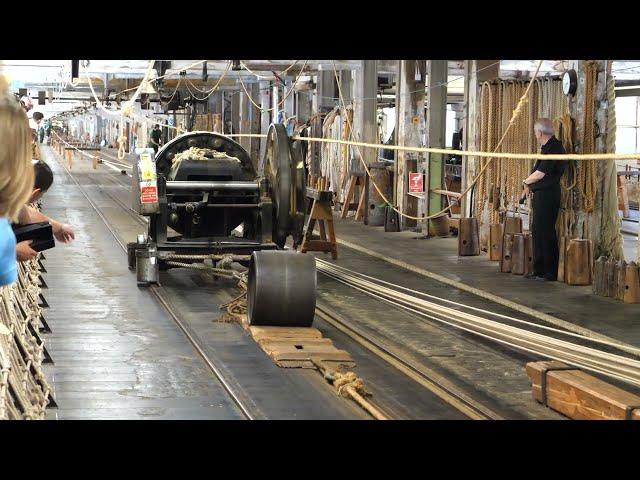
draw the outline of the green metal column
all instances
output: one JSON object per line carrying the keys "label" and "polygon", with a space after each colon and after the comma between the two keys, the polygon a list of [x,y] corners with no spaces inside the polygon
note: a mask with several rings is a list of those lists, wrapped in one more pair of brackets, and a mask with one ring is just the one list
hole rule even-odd
{"label": "green metal column", "polygon": [[[427,143],[428,147],[445,148],[447,93],[448,60],[430,60],[428,67],[428,99],[427,122]],[[427,216],[441,211],[445,204],[444,197],[439,194],[433,193],[433,189],[444,189],[444,155],[431,153],[428,157],[427,172],[427,188],[429,193],[425,196]]]}

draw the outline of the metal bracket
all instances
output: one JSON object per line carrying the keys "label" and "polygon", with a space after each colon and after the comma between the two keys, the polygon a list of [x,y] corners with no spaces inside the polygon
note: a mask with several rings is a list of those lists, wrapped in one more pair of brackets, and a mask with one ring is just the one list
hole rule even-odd
{"label": "metal bracket", "polygon": [[40,321],[42,325],[43,326],[39,328],[39,332],[42,333],[52,333],[52,330],[46,321],[43,315],[40,316]]}
{"label": "metal bracket", "polygon": [[627,406],[625,410],[625,420],[632,420],[633,412],[634,410],[639,409],[640,409],[640,405],[629,405],[631,406]]}

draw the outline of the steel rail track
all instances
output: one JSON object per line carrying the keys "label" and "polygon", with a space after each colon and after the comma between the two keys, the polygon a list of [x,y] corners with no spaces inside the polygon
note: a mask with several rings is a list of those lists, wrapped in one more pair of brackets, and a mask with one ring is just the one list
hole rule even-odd
{"label": "steel rail track", "polygon": [[[481,403],[476,401],[460,390],[449,380],[423,365],[418,366],[406,358],[399,352],[385,345],[378,339],[373,339],[370,335],[366,335],[341,316],[324,306],[317,306],[316,313],[320,318],[337,329],[403,374],[445,402],[471,419],[478,420],[495,420],[504,419],[504,417]],[[101,189],[104,193],[134,218],[138,223],[146,225],[145,221],[127,205],[109,192]],[[109,174],[110,179],[116,186],[127,187]]]}
{"label": "steel rail track", "polygon": [[473,399],[455,387],[453,383],[441,375],[423,365],[418,366],[401,355],[397,350],[383,344],[379,339],[375,339],[369,334],[364,333],[341,316],[324,305],[316,305],[316,312],[317,316],[371,352],[414,381],[469,418],[475,420],[500,420],[505,418],[501,415]]}
{"label": "steel rail track", "polygon": [[[169,303],[162,297],[162,286],[151,286],[150,290],[184,334],[227,393],[242,413],[248,420],[262,419],[266,417],[243,391],[239,385],[233,385],[231,379],[223,373],[222,368],[214,363],[205,352],[196,335],[191,329],[174,311]],[[89,204],[105,225],[121,248],[126,253],[127,249],[126,245],[111,226],[101,210],[96,205],[79,182],[66,167],[63,162],[59,162],[69,177],[74,182]],[[101,193],[105,193],[128,213],[140,221],[146,223],[133,211],[124,205],[120,200],[101,189]]]}

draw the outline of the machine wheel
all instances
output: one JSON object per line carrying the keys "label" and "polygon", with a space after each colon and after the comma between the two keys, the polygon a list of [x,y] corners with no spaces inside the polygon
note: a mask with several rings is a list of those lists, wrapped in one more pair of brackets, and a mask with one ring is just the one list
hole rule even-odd
{"label": "machine wheel", "polygon": [[247,288],[247,305],[248,321],[250,325],[266,326],[311,327],[315,315],[316,293],[316,276],[315,257],[308,255],[292,252],[270,250],[272,251],[254,251],[251,256]]}
{"label": "machine wheel", "polygon": [[267,143],[263,165],[263,175],[269,179],[272,193],[272,200],[274,204],[274,241],[281,248],[285,245],[291,223],[291,209],[292,191],[294,187],[294,173],[288,137],[284,125],[280,124],[271,124],[267,134]]}
{"label": "machine wheel", "polygon": [[304,167],[304,160],[302,156],[300,142],[291,142],[287,134],[286,129],[283,124],[271,124],[267,136],[267,144],[263,161],[260,170],[261,174],[269,180],[272,201],[274,206],[273,235],[274,242],[282,249],[289,235],[293,236],[295,240],[301,238],[306,208],[306,183]]}

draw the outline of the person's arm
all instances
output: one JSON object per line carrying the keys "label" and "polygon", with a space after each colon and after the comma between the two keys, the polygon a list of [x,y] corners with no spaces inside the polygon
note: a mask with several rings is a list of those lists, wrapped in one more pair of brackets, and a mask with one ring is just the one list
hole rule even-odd
{"label": "person's arm", "polygon": [[57,240],[63,243],[68,243],[75,238],[73,230],[70,225],[61,223],[46,216],[36,209],[24,204],[18,216],[19,223],[24,224],[44,222],[48,222],[51,224],[53,233]]}
{"label": "person's arm", "polygon": [[530,174],[524,181],[525,184],[530,185],[534,183],[538,182],[544,178],[546,173],[547,172],[545,172],[541,170],[536,170]]}

